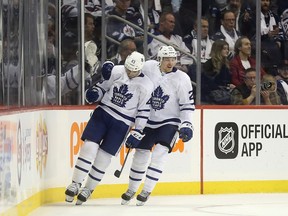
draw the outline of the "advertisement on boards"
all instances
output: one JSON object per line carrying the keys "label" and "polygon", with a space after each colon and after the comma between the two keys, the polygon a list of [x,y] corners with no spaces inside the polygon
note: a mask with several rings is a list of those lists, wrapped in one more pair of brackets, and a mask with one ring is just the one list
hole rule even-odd
{"label": "advertisement on boards", "polygon": [[204,111],[204,133],[203,148],[205,153],[204,162],[204,180],[209,181],[254,180],[284,180],[288,178],[287,166],[288,162],[287,151],[288,153],[288,121],[286,117],[288,115],[288,111],[284,109],[274,110],[265,109],[259,110],[232,109],[218,110],[209,109]]}

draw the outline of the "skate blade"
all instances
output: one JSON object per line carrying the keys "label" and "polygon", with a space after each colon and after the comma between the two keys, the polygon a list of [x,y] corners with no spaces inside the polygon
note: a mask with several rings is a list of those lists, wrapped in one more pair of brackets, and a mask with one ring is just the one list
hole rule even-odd
{"label": "skate blade", "polygon": [[82,201],[78,199],[77,198],[76,205],[82,205],[83,203],[83,201]]}
{"label": "skate blade", "polygon": [[145,202],[137,200],[136,205],[137,206],[142,206],[146,203]]}
{"label": "skate blade", "polygon": [[127,200],[129,201],[122,199],[121,204],[122,205],[128,205],[129,204],[131,200]]}
{"label": "skate blade", "polygon": [[73,202],[74,198],[73,196],[66,195],[65,201],[70,203]]}

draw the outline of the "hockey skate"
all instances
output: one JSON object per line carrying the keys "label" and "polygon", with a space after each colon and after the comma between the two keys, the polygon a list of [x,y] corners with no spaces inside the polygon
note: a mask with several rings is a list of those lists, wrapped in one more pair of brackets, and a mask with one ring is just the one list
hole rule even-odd
{"label": "hockey skate", "polygon": [[152,192],[149,192],[142,190],[140,194],[139,195],[138,194],[136,198],[137,200],[136,205],[139,206],[143,206],[148,199],[151,193]]}
{"label": "hockey skate", "polygon": [[78,195],[77,198],[76,205],[82,205],[82,203],[87,201],[88,197],[89,198],[93,191],[92,191],[89,189],[85,187],[84,187]]}
{"label": "hockey skate", "polygon": [[135,192],[129,189],[124,193],[122,194],[121,199],[122,197],[121,205],[127,205],[131,202],[129,201],[132,200],[135,194]]}
{"label": "hockey skate", "polygon": [[73,202],[75,196],[78,195],[80,187],[81,187],[81,184],[79,183],[74,183],[74,182],[70,184],[66,189],[65,194],[66,196],[65,201],[68,202]]}

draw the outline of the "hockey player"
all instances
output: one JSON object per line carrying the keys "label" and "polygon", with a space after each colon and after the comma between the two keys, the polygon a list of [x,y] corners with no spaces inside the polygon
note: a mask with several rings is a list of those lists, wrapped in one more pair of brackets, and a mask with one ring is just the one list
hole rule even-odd
{"label": "hockey player", "polygon": [[[133,143],[130,147],[135,148],[131,169],[130,170],[128,190],[122,196],[122,205],[128,204],[137,191],[146,172],[146,177],[143,189],[137,197],[137,201],[136,205],[144,205],[153,190],[163,171],[164,164],[176,141],[179,133],[179,137],[185,142],[189,141],[193,135],[193,129],[192,125],[193,113],[195,108],[193,94],[193,90],[190,79],[186,73],[175,68],[177,56],[175,49],[171,46],[161,46],[157,55],[158,61],[152,60],[147,61],[142,69],[143,73],[151,79],[154,85],[154,90],[150,101],[151,111],[150,116],[144,131],[145,136],[139,143]],[[151,156],[151,149],[156,144],[153,150]],[[148,162],[149,164],[147,169]]]}
{"label": "hockey player", "polygon": [[[111,161],[112,156],[114,156],[118,153],[125,138],[132,126],[134,126],[127,138],[127,143],[133,142],[140,139],[144,136],[142,132],[147,122],[150,112],[149,100],[154,87],[150,79],[141,72],[144,62],[144,56],[137,52],[133,52],[127,58],[124,65],[120,65],[114,66],[109,79],[98,83],[94,86],[86,91],[86,99],[88,103],[100,102],[94,111],[83,133],[81,138],[84,142],[75,165],[71,184],[67,188],[65,192],[67,202],[72,202],[77,195],[77,200],[76,205],[80,205],[88,199],[95,188],[104,176],[105,172]],[[87,180],[81,191],[80,188],[86,176]]]}

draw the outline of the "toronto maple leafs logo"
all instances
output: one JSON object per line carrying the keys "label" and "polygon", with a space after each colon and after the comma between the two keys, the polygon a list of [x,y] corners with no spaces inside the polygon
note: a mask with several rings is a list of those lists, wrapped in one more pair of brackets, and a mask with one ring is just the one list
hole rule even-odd
{"label": "toronto maple leafs logo", "polygon": [[119,89],[116,87],[113,88],[113,96],[111,100],[112,103],[120,107],[124,107],[126,106],[126,102],[130,100],[132,98],[133,94],[131,93],[127,93],[128,91],[128,87],[126,84],[121,86],[120,87]]}
{"label": "toronto maple leafs logo", "polygon": [[164,94],[162,89],[159,85],[154,91],[152,94],[150,101],[151,106],[156,112],[156,110],[160,110],[164,108],[165,103],[168,101],[169,97],[169,95],[162,95]]}

